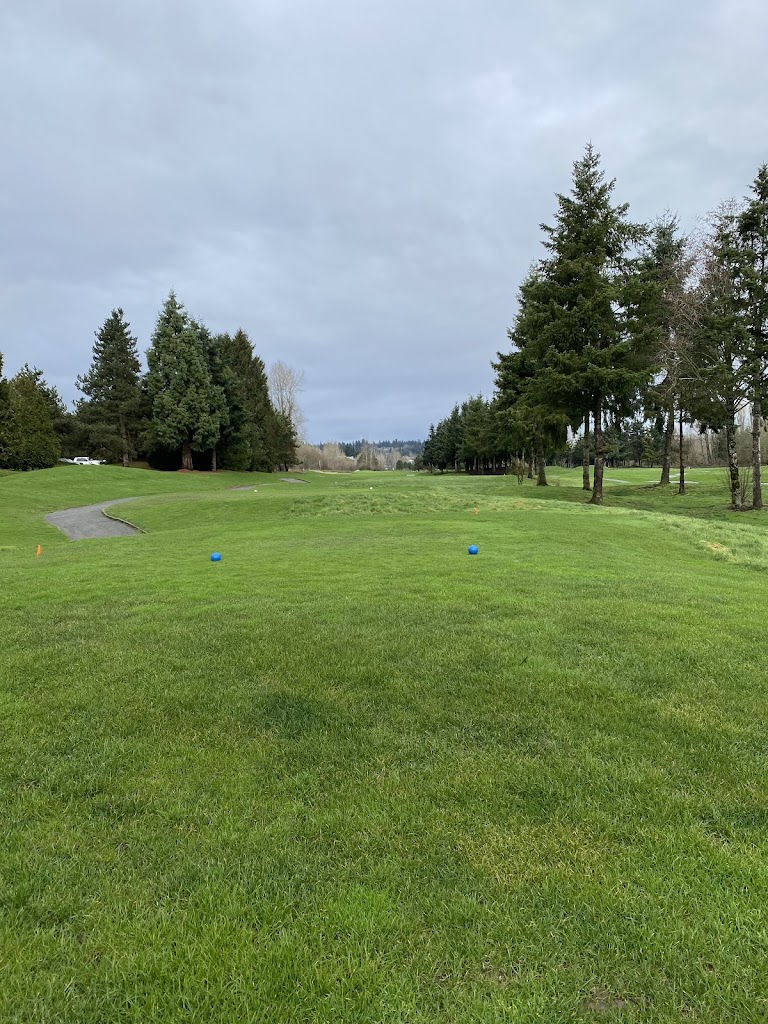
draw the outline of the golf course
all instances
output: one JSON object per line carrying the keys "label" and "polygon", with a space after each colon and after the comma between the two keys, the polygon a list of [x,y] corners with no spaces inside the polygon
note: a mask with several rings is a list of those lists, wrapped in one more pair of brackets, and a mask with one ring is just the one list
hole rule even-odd
{"label": "golf course", "polygon": [[[587,506],[579,470],[549,468],[547,488],[509,476],[401,472],[276,474],[158,472],[109,466],[62,466],[37,472],[0,474],[0,801],[0,1022],[22,1024],[401,1024],[616,1021],[756,1024],[768,1020],[768,770],[766,624],[768,528],[766,513],[729,513],[724,469],[688,471],[686,496],[655,486],[659,470],[605,469],[604,507]],[[106,511],[139,528],[131,535],[71,541],[46,514],[126,498]]]}

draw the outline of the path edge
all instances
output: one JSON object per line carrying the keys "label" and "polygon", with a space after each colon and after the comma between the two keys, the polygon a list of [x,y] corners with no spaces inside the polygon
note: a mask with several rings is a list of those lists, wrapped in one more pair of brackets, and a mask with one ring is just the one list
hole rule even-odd
{"label": "path edge", "polygon": [[121,523],[129,527],[142,534],[147,535],[148,531],[120,517],[113,515],[108,512],[108,506],[101,509],[101,513],[107,518]]}

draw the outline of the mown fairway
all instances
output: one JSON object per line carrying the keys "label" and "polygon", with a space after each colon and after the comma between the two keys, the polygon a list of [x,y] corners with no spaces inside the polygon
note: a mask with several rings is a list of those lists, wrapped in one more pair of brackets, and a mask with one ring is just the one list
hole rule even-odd
{"label": "mown fairway", "polygon": [[[552,471],[547,490],[506,478],[441,478],[390,473],[308,477],[302,486],[271,477],[177,475],[111,468],[65,468],[0,478],[1,791],[3,840],[0,852],[0,1022],[125,1022],[329,1022],[763,1022],[768,1020],[767,668],[768,517],[727,514],[721,472],[692,471],[688,498],[647,488],[658,472],[609,471],[605,509],[586,508],[578,472]],[[144,536],[72,543],[41,521],[44,512],[133,494],[146,496],[114,511],[149,531]],[[228,489],[247,482],[259,492]]]}

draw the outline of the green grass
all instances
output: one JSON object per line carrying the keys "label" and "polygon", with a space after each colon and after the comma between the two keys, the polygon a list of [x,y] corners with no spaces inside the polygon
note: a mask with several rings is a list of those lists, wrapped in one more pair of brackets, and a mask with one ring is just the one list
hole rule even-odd
{"label": "green grass", "polygon": [[[0,479],[0,802],[0,1022],[366,1022],[762,1022],[768,1019],[768,836],[765,609],[768,527],[763,515],[729,515],[720,471],[692,471],[688,497],[649,487],[657,473],[610,470],[605,508],[586,508],[578,471],[552,471],[546,490],[508,478],[433,477],[411,474],[307,475],[305,485],[281,483],[279,476],[159,474],[140,470],[65,467]],[[118,513],[149,532],[132,537],[71,543],[41,520],[45,511],[133,494],[144,496]],[[228,489],[248,482],[258,493]]]}

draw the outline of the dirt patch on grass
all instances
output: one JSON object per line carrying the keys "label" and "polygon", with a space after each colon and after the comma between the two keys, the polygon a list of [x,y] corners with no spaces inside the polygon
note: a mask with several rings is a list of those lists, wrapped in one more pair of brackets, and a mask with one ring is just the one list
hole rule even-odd
{"label": "dirt patch on grass", "polygon": [[607,989],[600,987],[596,987],[591,990],[589,995],[584,1003],[586,1009],[593,1013],[606,1014],[616,1010],[623,1009],[629,1005],[627,1000],[620,996],[613,994]]}
{"label": "dirt patch on grass", "polygon": [[496,987],[506,987],[515,977],[515,972],[489,963],[482,964],[482,973],[484,978]]}

